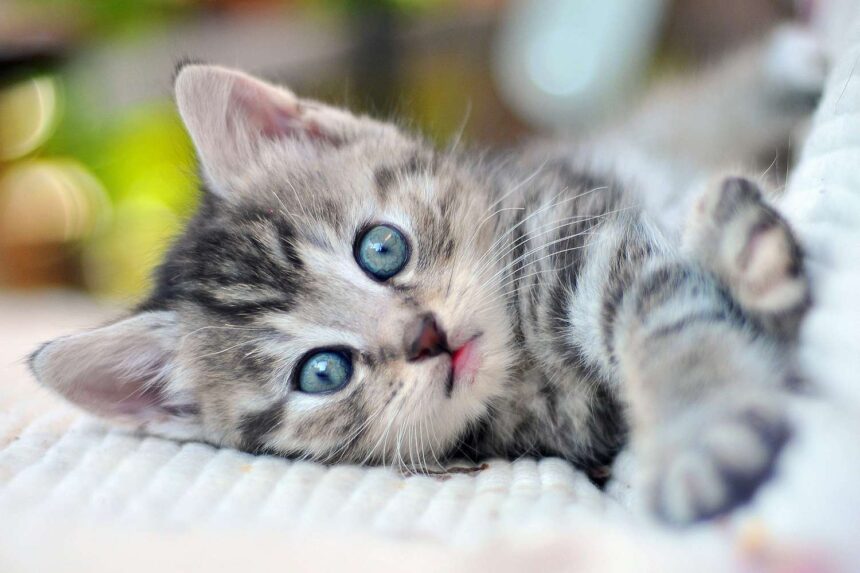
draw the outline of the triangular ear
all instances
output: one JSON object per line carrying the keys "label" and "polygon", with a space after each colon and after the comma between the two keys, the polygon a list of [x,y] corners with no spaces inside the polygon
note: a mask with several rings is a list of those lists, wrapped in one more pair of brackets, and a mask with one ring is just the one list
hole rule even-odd
{"label": "triangular ear", "polygon": [[181,68],[176,77],[175,88],[178,109],[196,147],[205,173],[214,192],[225,195],[274,143],[295,143],[287,149],[298,154],[311,154],[323,149],[339,146],[364,130],[383,127],[375,122],[357,118],[346,112],[315,102],[299,99],[289,90],[271,85],[241,72],[217,66],[193,64]]}
{"label": "triangular ear", "polygon": [[103,418],[144,427],[148,430],[181,438],[193,438],[199,435],[199,408],[192,394],[179,383],[175,358],[180,339],[176,316],[171,311],[144,312],[104,327],[57,339],[44,345],[31,356],[30,365],[38,380],[71,402]]}

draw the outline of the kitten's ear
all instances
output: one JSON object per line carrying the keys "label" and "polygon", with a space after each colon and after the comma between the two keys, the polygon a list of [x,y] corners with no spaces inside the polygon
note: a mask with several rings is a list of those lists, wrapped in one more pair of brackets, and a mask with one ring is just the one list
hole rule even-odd
{"label": "kitten's ear", "polygon": [[44,345],[30,357],[31,368],[38,380],[73,403],[103,418],[144,427],[151,431],[183,438],[195,438],[199,432],[197,404],[189,392],[181,387],[177,379],[175,359],[180,340],[178,322],[174,313],[166,311],[144,312],[104,327],[60,338]]}
{"label": "kitten's ear", "polygon": [[232,184],[246,172],[273,141],[289,141],[297,144],[288,148],[299,154],[340,145],[376,123],[359,119],[346,112],[314,102],[300,100],[289,90],[271,85],[241,72],[217,66],[199,65],[187,65],[179,71],[175,81],[176,100],[180,114],[196,146],[206,175],[217,194],[228,194]]}

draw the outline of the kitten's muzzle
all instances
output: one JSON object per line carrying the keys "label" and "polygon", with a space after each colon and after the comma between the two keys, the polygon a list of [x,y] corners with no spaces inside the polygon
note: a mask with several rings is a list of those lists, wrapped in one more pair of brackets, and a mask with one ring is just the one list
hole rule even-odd
{"label": "kitten's muzzle", "polygon": [[426,313],[417,317],[416,321],[407,327],[404,337],[404,348],[407,360],[411,362],[419,361],[437,356],[444,353],[450,354],[451,350],[448,346],[446,334],[433,313]]}

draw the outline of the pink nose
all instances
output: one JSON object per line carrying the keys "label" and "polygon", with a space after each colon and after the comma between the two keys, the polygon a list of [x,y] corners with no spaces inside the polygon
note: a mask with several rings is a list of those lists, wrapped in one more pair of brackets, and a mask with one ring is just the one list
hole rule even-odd
{"label": "pink nose", "polygon": [[445,332],[439,325],[433,313],[427,313],[420,316],[406,331],[404,342],[407,361],[418,361],[433,357],[449,351]]}

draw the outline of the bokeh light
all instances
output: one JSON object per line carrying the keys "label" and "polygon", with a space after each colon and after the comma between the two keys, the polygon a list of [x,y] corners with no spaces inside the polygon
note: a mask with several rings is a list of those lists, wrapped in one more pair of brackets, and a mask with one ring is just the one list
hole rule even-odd
{"label": "bokeh light", "polygon": [[101,238],[88,242],[83,253],[83,276],[86,286],[96,294],[113,298],[134,299],[149,287],[151,270],[159,261],[163,252],[169,245],[171,239],[179,230],[181,220],[170,207],[155,197],[143,195],[126,199],[115,205],[113,223]]}
{"label": "bokeh light", "polygon": [[13,245],[47,243],[63,243],[82,239],[91,236],[98,228],[106,225],[110,212],[110,205],[103,187],[82,164],[72,160],[32,160],[15,165],[0,178],[0,242]]}
{"label": "bokeh light", "polygon": [[500,90],[508,103],[531,122],[553,131],[572,131],[589,127],[629,103],[629,98],[640,91],[652,56],[657,47],[658,33],[668,3],[664,0],[607,0],[600,2],[589,0],[513,0],[504,20],[497,40],[494,64]]}
{"label": "bokeh light", "polygon": [[189,213],[196,203],[198,186],[193,146],[171,102],[159,103],[135,109],[118,120],[103,137],[98,153],[97,172],[107,187],[113,200],[118,202],[132,198],[144,197],[156,200],[174,212],[183,215]]}
{"label": "bokeh light", "polygon": [[50,136],[56,124],[59,115],[60,95],[57,82],[49,77],[43,76],[24,80],[0,90],[0,160],[11,160],[31,153]]}

